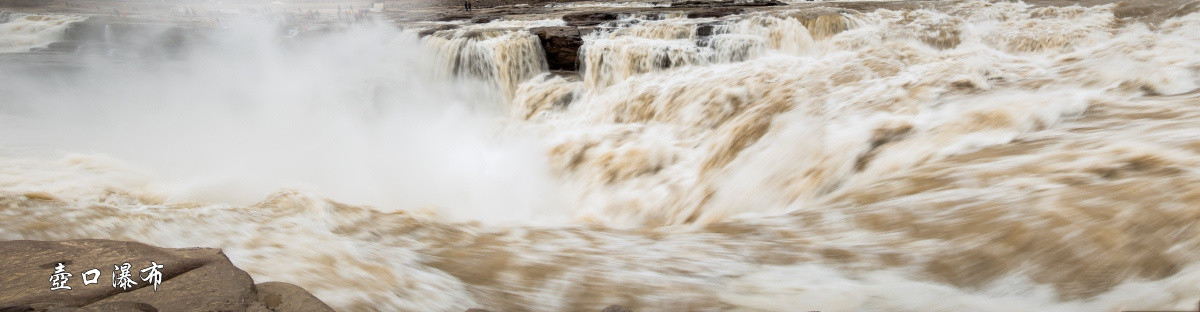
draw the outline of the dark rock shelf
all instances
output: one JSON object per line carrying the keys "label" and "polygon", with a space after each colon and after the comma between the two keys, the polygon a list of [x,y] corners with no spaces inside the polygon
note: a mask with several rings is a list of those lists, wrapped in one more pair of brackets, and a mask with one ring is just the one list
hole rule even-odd
{"label": "dark rock shelf", "polygon": [[[210,248],[162,248],[134,242],[84,239],[63,241],[35,241],[21,240],[0,242],[0,311],[294,311],[334,311],[330,307],[299,286],[278,282],[255,284],[250,275],[233,265],[221,250]],[[112,286],[113,265],[131,263],[132,280],[138,283],[127,289]],[[156,290],[150,282],[141,278],[150,276],[139,271],[152,263],[162,264],[161,281]],[[52,290],[51,277],[60,262],[69,276],[65,285],[72,288]],[[96,283],[84,285],[84,271],[98,269],[101,273]]]}

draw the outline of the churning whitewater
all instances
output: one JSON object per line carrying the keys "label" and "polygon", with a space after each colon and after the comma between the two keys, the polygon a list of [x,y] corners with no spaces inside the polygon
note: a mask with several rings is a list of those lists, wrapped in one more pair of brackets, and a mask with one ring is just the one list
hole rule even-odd
{"label": "churning whitewater", "polygon": [[[1200,13],[1175,12],[1163,20],[1117,18],[1116,5],[1048,7],[1022,3],[962,1],[908,10],[792,9],[709,18],[627,15],[583,36],[579,75],[550,71],[533,27],[563,25],[563,20],[500,20],[448,29],[360,26],[303,36],[283,36],[268,23],[250,20],[235,22],[174,53],[112,47],[105,58],[85,56],[0,68],[0,239],[116,238],[169,247],[219,247],[258,281],[285,281],[302,286],[340,311],[596,310],[617,302],[639,311],[1099,311],[1194,308],[1200,297],[1200,85]],[[48,46],[75,17],[4,14],[0,30],[0,53]]]}

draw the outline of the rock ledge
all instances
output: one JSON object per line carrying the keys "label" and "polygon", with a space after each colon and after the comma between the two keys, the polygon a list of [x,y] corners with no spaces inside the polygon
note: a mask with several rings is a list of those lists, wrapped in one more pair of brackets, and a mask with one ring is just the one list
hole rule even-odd
{"label": "rock ledge", "polygon": [[[0,241],[0,311],[252,311],[256,312],[335,311],[299,286],[278,282],[255,284],[249,274],[235,267],[221,250],[210,248],[162,248],[134,242],[85,239],[61,241],[32,241],[28,240]],[[114,265],[129,263],[132,280],[138,284],[126,289],[113,286]],[[146,279],[149,275],[140,271],[153,263],[160,265],[161,282],[156,289]],[[52,276],[61,262],[63,272],[71,274],[62,285],[72,288],[52,290]],[[97,268],[101,273],[95,283],[85,284],[85,272]]]}

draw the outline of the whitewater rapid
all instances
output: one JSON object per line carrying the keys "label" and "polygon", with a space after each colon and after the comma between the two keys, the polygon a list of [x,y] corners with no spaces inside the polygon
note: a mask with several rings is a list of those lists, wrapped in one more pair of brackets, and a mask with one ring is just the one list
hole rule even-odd
{"label": "whitewater rapid", "polygon": [[716,18],[625,16],[584,35],[578,74],[551,73],[532,27],[563,26],[562,20],[498,21],[433,32],[427,36],[385,25],[361,26],[319,35],[285,38],[265,22],[243,21],[213,33],[178,59],[135,62],[81,56],[72,69],[49,73],[36,66],[0,69],[0,211],[0,239],[118,238],[168,247],[219,247],[258,281],[287,281],[304,287],[340,311],[595,310],[618,303],[639,311],[1027,311],[1191,310],[1200,298],[1200,77],[1200,13],[1181,12],[1158,24],[1117,18],[1116,5],[1059,7],[967,1],[913,10],[782,9]]}
{"label": "whitewater rapid", "polygon": [[32,14],[5,12],[0,11],[0,33],[4,35],[0,40],[0,53],[21,52],[26,52],[36,48],[43,48],[56,41],[60,40],[71,23],[83,21],[85,18],[77,16]]}

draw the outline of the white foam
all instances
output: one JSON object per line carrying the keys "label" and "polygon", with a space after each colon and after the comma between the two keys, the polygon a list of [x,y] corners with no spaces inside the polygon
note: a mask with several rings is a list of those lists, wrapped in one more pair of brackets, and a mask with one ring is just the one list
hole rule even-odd
{"label": "white foam", "polygon": [[0,12],[6,15],[7,21],[0,24],[0,53],[27,52],[35,48],[43,48],[54,42],[62,40],[62,37],[69,26],[73,23],[87,19],[79,16],[34,14]]}

